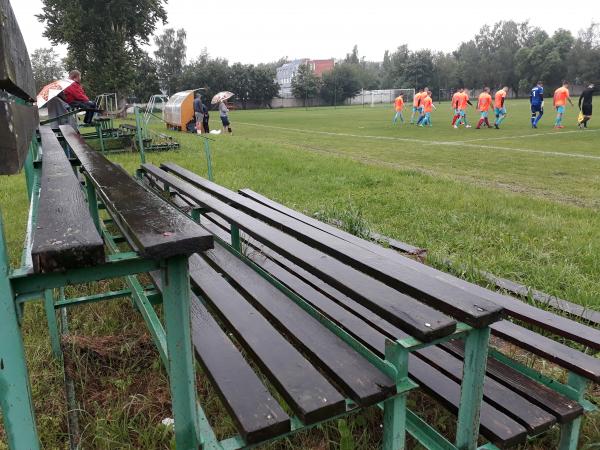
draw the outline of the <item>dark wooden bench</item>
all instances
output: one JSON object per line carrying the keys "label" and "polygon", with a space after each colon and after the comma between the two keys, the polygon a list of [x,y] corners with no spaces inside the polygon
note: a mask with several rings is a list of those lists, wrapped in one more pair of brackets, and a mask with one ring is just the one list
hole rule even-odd
{"label": "dark wooden bench", "polygon": [[100,235],[94,224],[78,178],[74,172],[65,152],[50,126],[41,126],[40,131],[41,141],[43,149],[43,158],[37,222],[34,232],[31,252],[34,272],[64,271],[79,267],[89,267],[101,264],[105,262],[104,244]]}
{"label": "dark wooden bench", "polygon": [[[245,257],[286,286],[373,351],[384,355],[386,338],[401,339],[407,336],[406,324],[381,314],[363,299],[356,289],[348,289],[348,283],[326,277],[311,264],[319,259],[297,251],[297,241],[310,244],[322,251],[324,259],[334,255],[370,274],[376,269],[370,260],[394,261],[399,274],[421,274],[428,280],[434,277],[440,285],[445,284],[464,293],[467,299],[486,299],[481,304],[491,311],[490,303],[506,307],[507,313],[522,324],[531,324],[595,349],[600,344],[599,331],[568,319],[530,306],[518,300],[468,283],[402,256],[394,251],[363,240],[285,207],[248,190],[242,190],[239,195],[173,164],[163,164],[162,170],[149,165],[142,167],[149,183],[160,189],[170,191],[174,202],[184,209],[199,208],[203,214],[202,224],[224,243],[236,244],[238,226],[247,234],[243,238]],[[585,409],[591,408],[574,387],[560,384],[544,376],[536,375],[493,351],[494,358],[489,359],[481,411],[481,433],[497,445],[508,446],[524,442],[527,436],[534,436],[559,423],[563,428],[561,448],[576,448],[577,429]],[[458,412],[464,350],[460,344],[453,342],[420,350],[411,355],[409,369],[410,376],[427,392],[454,412]],[[543,357],[570,371],[576,376],[595,382],[600,381],[600,360],[505,319],[491,325],[493,333],[505,340]],[[210,264],[247,296],[246,287],[265,283],[262,278],[219,245],[207,257]],[[287,232],[285,239],[277,240],[261,226],[261,222]],[[364,260],[357,264],[347,254],[353,245],[363,249]],[[270,317],[269,306],[262,305],[261,311],[277,322],[277,317]]]}

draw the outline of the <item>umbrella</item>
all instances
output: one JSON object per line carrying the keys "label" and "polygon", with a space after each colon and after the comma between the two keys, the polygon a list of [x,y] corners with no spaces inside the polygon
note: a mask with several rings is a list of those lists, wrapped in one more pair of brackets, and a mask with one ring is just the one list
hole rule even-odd
{"label": "umbrella", "polygon": [[73,83],[73,81],[69,79],[63,79],[54,81],[43,87],[37,96],[37,102],[38,108],[42,108],[48,101],[55,97],[61,92]]}
{"label": "umbrella", "polygon": [[227,91],[223,91],[218,93],[212,98],[211,104],[216,104],[228,99],[235,95],[234,93]]}

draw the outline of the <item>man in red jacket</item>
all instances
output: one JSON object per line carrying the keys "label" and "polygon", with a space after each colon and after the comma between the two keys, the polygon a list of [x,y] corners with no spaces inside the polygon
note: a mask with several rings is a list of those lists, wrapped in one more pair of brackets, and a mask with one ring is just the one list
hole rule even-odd
{"label": "man in red jacket", "polygon": [[87,97],[81,83],[81,73],[77,70],[73,70],[69,72],[69,78],[74,82],[62,92],[65,102],[75,108],[81,108],[87,111],[83,122],[87,124],[91,124],[94,113],[97,112],[97,105]]}

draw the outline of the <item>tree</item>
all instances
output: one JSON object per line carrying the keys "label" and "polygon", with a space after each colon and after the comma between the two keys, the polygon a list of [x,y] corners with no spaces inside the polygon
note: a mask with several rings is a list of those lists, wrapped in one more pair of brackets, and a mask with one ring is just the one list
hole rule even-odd
{"label": "tree", "polygon": [[164,7],[165,0],[115,0],[93,1],[69,0],[42,0],[43,4],[42,13],[36,16],[40,22],[46,23],[43,35],[54,44],[68,44],[68,54],[66,60],[67,69],[79,69],[82,73],[82,80],[89,94],[96,94],[104,92],[116,92],[122,95],[130,92],[135,76],[133,63],[141,45],[146,44],[154,31],[157,21],[165,22],[167,16]]}
{"label": "tree", "polygon": [[141,102],[147,101],[152,95],[160,93],[160,87],[156,69],[156,65],[153,59],[145,52],[140,52],[137,63],[135,65],[135,80],[133,90],[132,92],[134,97]]}
{"label": "tree", "polygon": [[333,70],[323,75],[323,85],[321,89],[321,97],[327,102],[333,105],[341,104],[348,98],[354,97],[360,92],[361,88],[360,80],[357,68],[354,64],[343,63],[335,66]]}
{"label": "tree", "polygon": [[253,69],[253,81],[251,85],[250,100],[257,103],[261,107],[266,105],[269,106],[272,99],[278,95],[279,90],[279,86],[275,80],[275,74],[276,76],[275,68],[272,68],[271,65],[260,64]]}
{"label": "tree", "polygon": [[295,98],[302,99],[305,107],[307,100],[317,97],[321,88],[322,83],[321,78],[314,74],[308,63],[300,65],[292,81],[292,93]]}
{"label": "tree", "polygon": [[345,63],[356,64],[360,62],[358,54],[358,50],[357,45],[354,45],[354,46],[351,53],[346,54],[346,56],[344,60]]}
{"label": "tree", "polygon": [[31,62],[36,88],[38,92],[46,85],[51,82],[62,77],[64,72],[62,64],[57,53],[51,48],[37,48],[31,56]]}
{"label": "tree", "polygon": [[218,58],[212,59],[205,48],[200,55],[184,67],[180,81],[182,86],[184,86],[188,89],[197,88],[203,88],[203,94],[210,100],[217,92],[225,90],[231,90],[230,83],[231,83],[230,68],[226,59]]}
{"label": "tree", "polygon": [[172,28],[167,28],[161,35],[154,38],[157,49],[154,53],[157,69],[157,74],[162,88],[170,95],[181,88],[181,74],[185,63],[187,47],[186,46],[186,33],[184,29],[180,29],[176,31]]}

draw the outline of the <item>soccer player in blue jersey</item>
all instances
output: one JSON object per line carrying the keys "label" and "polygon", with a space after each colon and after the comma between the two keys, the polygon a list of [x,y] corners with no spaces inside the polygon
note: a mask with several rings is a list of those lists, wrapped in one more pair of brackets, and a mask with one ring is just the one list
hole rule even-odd
{"label": "soccer player in blue jersey", "polygon": [[543,112],[544,101],[543,97],[544,91],[542,82],[538,81],[536,86],[532,89],[530,94],[531,116],[531,122],[532,128],[537,128],[538,123],[543,115],[544,111]]}

